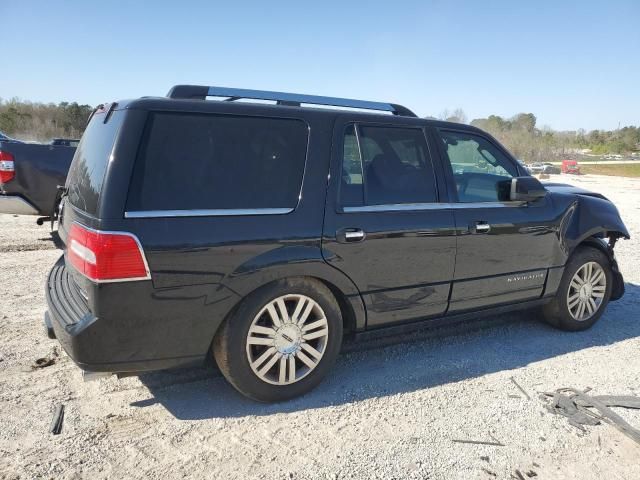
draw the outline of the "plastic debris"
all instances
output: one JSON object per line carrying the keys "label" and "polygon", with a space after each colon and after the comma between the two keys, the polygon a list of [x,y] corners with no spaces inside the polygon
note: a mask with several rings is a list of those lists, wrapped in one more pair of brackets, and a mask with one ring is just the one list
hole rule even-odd
{"label": "plastic debris", "polygon": [[604,422],[612,425],[628,437],[640,444],[640,431],[632,426],[609,407],[616,407],[640,409],[640,397],[632,396],[616,396],[608,395],[596,396],[586,395],[587,390],[582,391],[572,388],[562,388],[550,393],[542,394],[553,399],[545,407],[552,413],[564,416],[568,418],[569,423],[582,431],[586,431],[584,425],[594,426]]}
{"label": "plastic debris", "polygon": [[55,435],[61,434],[64,417],[64,405],[62,404],[56,408],[52,421],[50,428],[50,432]]}
{"label": "plastic debris", "polygon": [[527,400],[531,400],[531,398],[528,393],[524,390],[522,386],[517,382],[513,376],[509,378],[515,386],[524,394],[527,399]]}

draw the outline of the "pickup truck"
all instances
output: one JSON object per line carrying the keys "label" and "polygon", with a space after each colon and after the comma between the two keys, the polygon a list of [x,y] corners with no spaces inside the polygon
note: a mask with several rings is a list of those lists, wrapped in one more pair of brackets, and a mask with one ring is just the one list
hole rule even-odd
{"label": "pickup truck", "polygon": [[0,132],[0,141],[18,143],[23,143],[22,141],[18,140],[15,139],[8,136],[2,132]]}
{"label": "pickup truck", "polygon": [[76,151],[76,147],[20,143],[16,142],[0,140],[0,213],[30,215],[36,215],[50,217],[54,214],[57,198],[59,185],[64,185],[70,163]]}

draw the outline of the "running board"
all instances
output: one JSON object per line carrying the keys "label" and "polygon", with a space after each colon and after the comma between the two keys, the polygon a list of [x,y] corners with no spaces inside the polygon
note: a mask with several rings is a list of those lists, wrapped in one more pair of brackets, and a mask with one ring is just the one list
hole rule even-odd
{"label": "running board", "polygon": [[378,328],[355,333],[354,338],[355,341],[365,341],[413,332],[419,330],[426,328],[438,327],[467,322],[493,315],[498,315],[506,313],[538,307],[548,303],[553,297],[546,297],[523,302],[508,304],[481,310],[471,311],[437,317],[433,317],[390,326],[382,326]]}

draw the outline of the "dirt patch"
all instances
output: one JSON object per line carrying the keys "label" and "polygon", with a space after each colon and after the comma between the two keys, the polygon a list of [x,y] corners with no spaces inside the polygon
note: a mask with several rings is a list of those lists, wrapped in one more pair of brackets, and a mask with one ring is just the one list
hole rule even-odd
{"label": "dirt patch", "polygon": [[45,368],[54,365],[58,361],[59,357],[59,351],[55,346],[51,352],[52,353],[44,357],[37,358],[33,363],[31,367],[33,370]]}
{"label": "dirt patch", "polygon": [[25,244],[27,245],[18,243],[14,244],[7,244],[0,246],[0,253],[23,252],[35,251],[44,250],[54,250],[58,247],[52,242],[41,242],[43,243]]}

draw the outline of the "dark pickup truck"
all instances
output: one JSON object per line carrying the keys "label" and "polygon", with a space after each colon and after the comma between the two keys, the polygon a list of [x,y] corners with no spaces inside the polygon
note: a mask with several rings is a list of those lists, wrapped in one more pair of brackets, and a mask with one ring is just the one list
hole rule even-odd
{"label": "dark pickup truck", "polygon": [[0,213],[48,216],[53,215],[58,193],[58,185],[64,185],[70,163],[76,151],[75,147],[8,142],[0,140]]}

